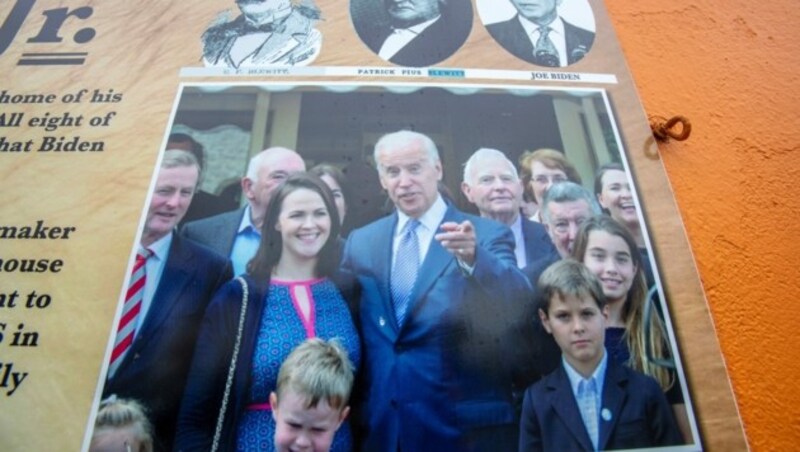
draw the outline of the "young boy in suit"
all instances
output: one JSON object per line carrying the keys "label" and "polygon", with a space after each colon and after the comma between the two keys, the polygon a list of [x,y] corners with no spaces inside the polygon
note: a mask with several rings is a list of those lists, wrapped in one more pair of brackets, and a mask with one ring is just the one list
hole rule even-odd
{"label": "young boy in suit", "polygon": [[541,276],[538,283],[540,298],[539,316],[546,331],[552,335],[562,352],[562,366],[526,390],[524,398],[520,430],[519,451],[601,450],[655,447],[682,444],[682,439],[669,405],[660,387],[652,378],[609,361],[604,346],[604,339],[608,311],[600,282],[582,264],[566,258],[549,267]]}

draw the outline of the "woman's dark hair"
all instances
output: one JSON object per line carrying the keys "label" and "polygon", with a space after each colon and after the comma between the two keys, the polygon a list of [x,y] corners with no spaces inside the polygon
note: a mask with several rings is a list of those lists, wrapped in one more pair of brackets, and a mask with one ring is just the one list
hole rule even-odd
{"label": "woman's dark hair", "polygon": [[302,172],[292,174],[275,189],[267,209],[261,232],[261,239],[258,250],[247,266],[247,272],[255,278],[261,280],[270,278],[272,270],[280,260],[283,247],[281,233],[275,228],[285,199],[290,194],[299,189],[308,189],[320,195],[331,219],[330,233],[325,243],[319,252],[316,270],[316,277],[330,277],[339,266],[339,247],[337,241],[340,230],[340,224],[336,208],[331,191],[325,183],[317,176],[309,173]]}
{"label": "woman's dark hair", "polygon": [[621,163],[611,162],[603,165],[597,170],[594,183],[594,192],[596,199],[602,193],[603,185],[602,179],[606,172],[614,170],[625,172],[625,170]]}
{"label": "woman's dark hair", "polygon": [[340,188],[345,205],[346,208],[349,207],[349,202],[350,198],[349,187],[343,171],[333,165],[325,163],[321,163],[313,167],[309,172],[321,178],[326,175],[332,178]]}
{"label": "woman's dark hair", "polygon": [[198,142],[189,135],[184,133],[171,133],[168,138],[167,150],[171,149],[173,145],[187,145],[189,148],[179,148],[192,153],[198,161],[200,170],[205,169],[204,152],[204,148],[202,144]]}

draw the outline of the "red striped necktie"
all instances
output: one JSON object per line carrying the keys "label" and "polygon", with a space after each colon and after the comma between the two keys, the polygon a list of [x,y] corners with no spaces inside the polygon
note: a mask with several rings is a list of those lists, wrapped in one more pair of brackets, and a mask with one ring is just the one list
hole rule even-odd
{"label": "red striped necktie", "polygon": [[121,316],[109,365],[108,378],[112,377],[124,359],[133,342],[135,333],[139,320],[139,316],[141,309],[146,279],[145,262],[153,253],[148,249],[140,249],[137,254],[123,308],[123,312]]}

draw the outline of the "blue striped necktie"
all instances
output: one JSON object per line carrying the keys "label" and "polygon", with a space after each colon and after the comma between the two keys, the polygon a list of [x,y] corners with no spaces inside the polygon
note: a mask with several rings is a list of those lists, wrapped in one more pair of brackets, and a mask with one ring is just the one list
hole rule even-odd
{"label": "blue striped necktie", "polygon": [[590,379],[582,379],[579,384],[578,393],[579,394],[578,401],[581,411],[581,415],[595,451],[598,450],[599,434],[599,415],[597,403],[597,395],[596,380],[592,378]]}
{"label": "blue striped necktie", "polygon": [[410,302],[411,293],[413,289],[417,276],[420,262],[419,253],[419,241],[416,232],[416,230],[420,223],[414,219],[410,219],[407,223],[397,249],[396,257],[391,277],[391,290],[393,305],[398,326],[402,326],[405,319]]}

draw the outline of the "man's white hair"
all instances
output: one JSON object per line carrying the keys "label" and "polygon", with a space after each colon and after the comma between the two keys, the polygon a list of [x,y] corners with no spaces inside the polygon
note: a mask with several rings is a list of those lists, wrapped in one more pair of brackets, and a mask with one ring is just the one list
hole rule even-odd
{"label": "man's white hair", "polygon": [[281,152],[295,154],[301,158],[296,151],[283,147],[271,147],[260,152],[251,158],[248,165],[246,175],[247,179],[256,180],[260,169],[267,157],[267,156],[276,152]]}
{"label": "man's white hair", "polygon": [[402,130],[384,135],[378,140],[374,148],[374,152],[373,157],[380,173],[383,171],[378,159],[380,152],[385,152],[390,153],[398,149],[409,145],[415,142],[419,142],[422,146],[423,150],[425,150],[432,164],[438,163],[440,160],[438,150],[434,142],[427,136],[417,132],[406,130]]}
{"label": "man's white hair", "polygon": [[505,161],[507,165],[511,170],[514,177],[515,181],[519,181],[519,176],[516,168],[513,163],[508,159],[504,153],[496,149],[488,148],[480,148],[474,152],[464,165],[463,181],[472,186],[476,181],[474,180],[475,172],[481,165],[481,164],[489,161],[500,160]]}

